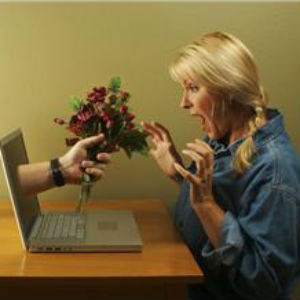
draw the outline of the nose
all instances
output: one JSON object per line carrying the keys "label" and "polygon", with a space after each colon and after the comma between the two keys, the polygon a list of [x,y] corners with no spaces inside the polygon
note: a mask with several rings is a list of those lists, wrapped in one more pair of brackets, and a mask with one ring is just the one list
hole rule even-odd
{"label": "nose", "polygon": [[183,93],[183,95],[180,103],[180,107],[184,109],[189,109],[191,106],[191,104],[186,94],[187,93]]}

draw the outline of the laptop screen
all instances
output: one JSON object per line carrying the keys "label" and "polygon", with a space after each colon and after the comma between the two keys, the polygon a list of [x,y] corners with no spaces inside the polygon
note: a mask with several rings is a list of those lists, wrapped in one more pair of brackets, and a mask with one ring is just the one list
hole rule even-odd
{"label": "laptop screen", "polygon": [[30,230],[35,219],[40,212],[40,209],[38,201],[36,197],[25,197],[22,193],[19,183],[18,176],[18,166],[24,164],[28,164],[28,159],[26,150],[21,130],[18,129],[3,137],[0,141],[2,161],[5,175],[7,181],[11,199],[13,206],[18,217],[18,225],[22,235],[23,242],[27,247],[26,242],[30,233]]}

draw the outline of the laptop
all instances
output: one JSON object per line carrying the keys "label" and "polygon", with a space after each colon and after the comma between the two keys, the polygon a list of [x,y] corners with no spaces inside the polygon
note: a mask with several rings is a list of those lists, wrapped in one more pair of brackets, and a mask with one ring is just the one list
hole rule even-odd
{"label": "laptop", "polygon": [[77,212],[67,211],[58,211],[52,212],[41,211],[37,196],[29,197],[24,197],[19,183],[17,170],[19,165],[28,164],[28,157],[21,129],[16,129],[0,139],[0,147],[1,159],[8,188],[14,211],[23,248],[31,252],[137,252],[141,251],[143,245],[133,213],[128,210],[101,210]]}

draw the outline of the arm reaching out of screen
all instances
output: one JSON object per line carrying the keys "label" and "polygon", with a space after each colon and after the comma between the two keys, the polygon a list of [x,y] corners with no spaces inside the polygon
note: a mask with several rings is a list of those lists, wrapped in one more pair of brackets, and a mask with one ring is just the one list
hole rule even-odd
{"label": "arm reaching out of screen", "polygon": [[89,160],[87,156],[87,149],[99,143],[103,142],[104,137],[101,133],[100,135],[86,138],[79,141],[66,153],[57,159],[51,161],[40,162],[31,164],[21,165],[18,168],[18,178],[24,195],[28,196],[37,194],[41,192],[57,186],[61,186],[65,184],[81,184],[81,178],[84,172],[92,175],[96,180],[101,178],[104,174],[105,165],[110,162],[110,155],[107,153],[98,153],[97,157],[98,162]]}

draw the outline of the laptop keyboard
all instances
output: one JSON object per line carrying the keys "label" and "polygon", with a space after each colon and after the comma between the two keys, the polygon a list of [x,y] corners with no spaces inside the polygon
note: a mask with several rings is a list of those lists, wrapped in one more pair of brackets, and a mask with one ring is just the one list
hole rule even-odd
{"label": "laptop keyboard", "polygon": [[61,214],[48,214],[44,215],[43,220],[43,224],[40,228],[38,234],[38,238],[45,239],[79,239],[81,240],[85,238],[85,234],[86,218],[84,214]]}

